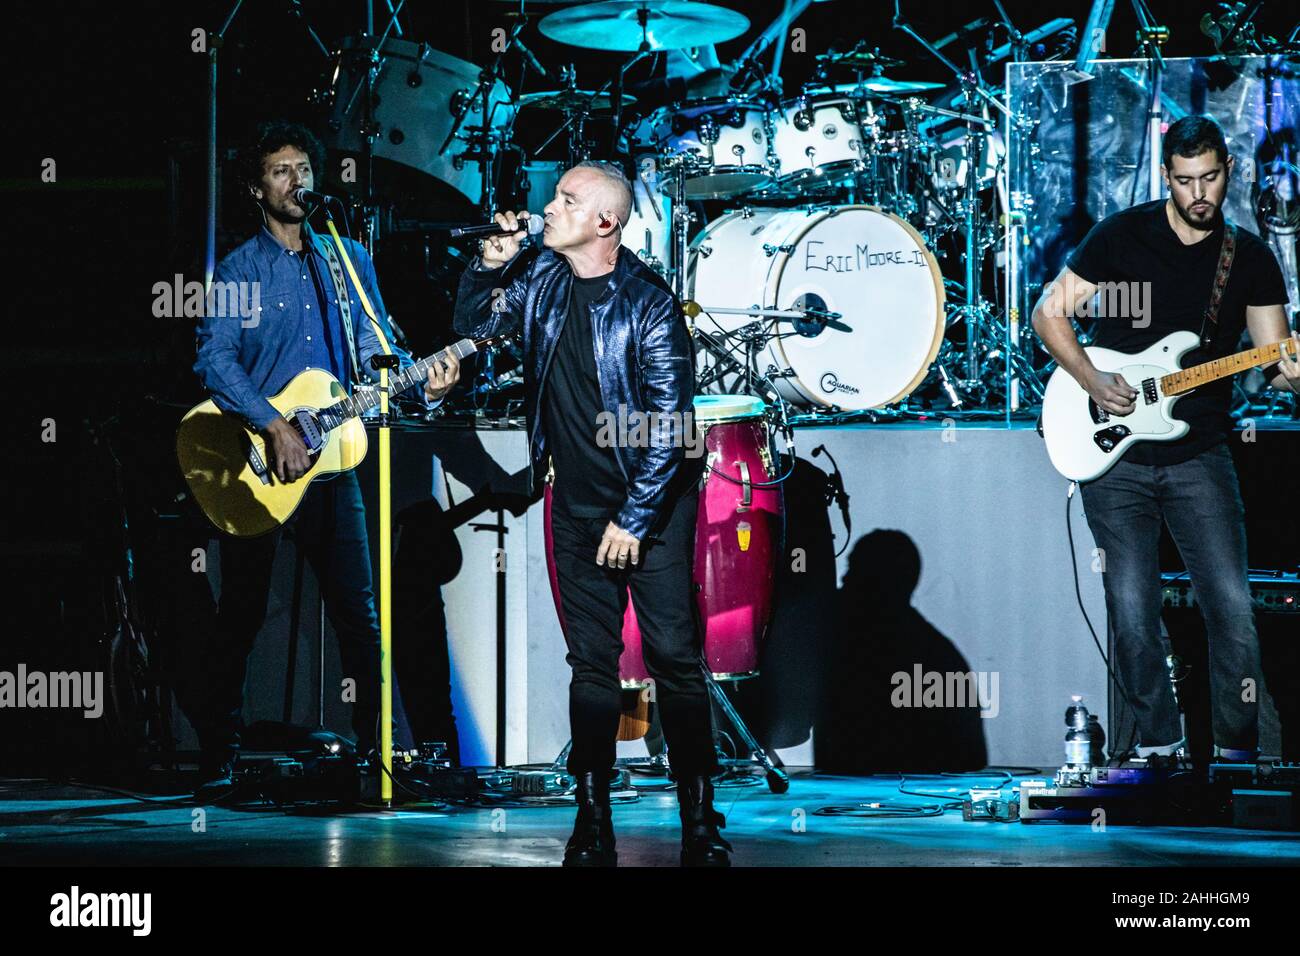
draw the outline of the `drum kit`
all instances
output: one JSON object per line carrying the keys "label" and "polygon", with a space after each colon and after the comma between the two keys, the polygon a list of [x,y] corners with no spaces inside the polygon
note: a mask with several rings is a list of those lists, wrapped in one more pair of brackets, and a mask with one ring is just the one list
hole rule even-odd
{"label": "drum kit", "polygon": [[[547,75],[550,88],[520,93],[529,71],[542,72],[521,34],[529,20],[521,17],[487,70],[406,38],[344,42],[322,101],[329,108],[330,147],[415,174],[428,188],[477,205],[486,216],[509,205],[541,208],[565,168],[590,157],[622,164],[634,188],[634,205],[622,242],[671,283],[693,319],[703,393],[741,392],[789,405],[794,421],[888,420],[920,415],[985,416],[1009,405],[1008,385],[1014,374],[1021,397],[1038,398],[1045,369],[1032,341],[1010,342],[1006,317],[986,296],[989,254],[1005,243],[1007,213],[1000,175],[1006,153],[995,98],[968,72],[955,87],[897,76],[905,64],[861,43],[846,51],[818,54],[812,76],[791,95],[756,59],[763,43],[781,40],[790,20],[784,13],[707,94],[662,103],[626,75],[645,58],[732,41],[750,27],[744,14],[696,0],[600,0],[551,12],[536,21],[538,31],[557,44],[630,54],[603,85],[581,84],[572,65]],[[503,62],[512,49],[523,66],[508,84]],[[530,139],[522,130],[531,122],[550,132]],[[902,25],[948,66],[942,52]],[[486,382],[474,394],[490,395],[496,382]],[[459,266],[465,260],[448,247],[445,255]]]}

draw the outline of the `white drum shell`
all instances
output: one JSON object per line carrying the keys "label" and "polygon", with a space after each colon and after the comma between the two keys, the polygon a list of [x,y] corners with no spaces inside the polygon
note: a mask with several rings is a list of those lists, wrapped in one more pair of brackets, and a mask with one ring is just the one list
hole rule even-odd
{"label": "white drum shell", "polygon": [[[769,184],[775,172],[775,158],[771,148],[772,110],[765,104],[743,100],[718,99],[688,103],[674,109],[661,109],[651,120],[652,138],[659,152],[668,154],[685,153],[693,156],[693,167],[686,177],[685,194],[690,199],[726,198]],[[706,125],[711,126],[711,135],[702,135]]]}
{"label": "white drum shell", "polygon": [[779,182],[787,182],[824,175],[829,170],[852,172],[854,163],[860,159],[863,135],[847,100],[810,100],[805,112],[811,121],[804,130],[798,120],[801,109],[798,100],[785,104],[774,126],[773,144],[778,164]]}

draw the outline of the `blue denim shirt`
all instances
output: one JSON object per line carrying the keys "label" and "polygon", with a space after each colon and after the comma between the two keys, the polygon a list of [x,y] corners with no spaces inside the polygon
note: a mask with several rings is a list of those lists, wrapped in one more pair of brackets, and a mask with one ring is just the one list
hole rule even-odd
{"label": "blue denim shirt", "polygon": [[[332,372],[351,393],[353,384],[341,314],[323,246],[333,240],[305,228],[303,253],[287,249],[263,226],[260,232],[225,256],[214,271],[214,283],[242,283],[245,317],[233,309],[206,308],[197,328],[197,360],[193,368],[219,408],[239,415],[259,431],[280,415],[267,399],[281,391],[295,375],[313,366]],[[402,369],[412,364],[410,353],[395,347],[371,258],[361,243],[344,238],[343,244]],[[344,266],[360,373],[374,382],[379,378],[369,364],[372,356],[383,351]],[[425,402],[422,386],[409,388],[408,396]],[[320,294],[326,296],[323,312]]]}

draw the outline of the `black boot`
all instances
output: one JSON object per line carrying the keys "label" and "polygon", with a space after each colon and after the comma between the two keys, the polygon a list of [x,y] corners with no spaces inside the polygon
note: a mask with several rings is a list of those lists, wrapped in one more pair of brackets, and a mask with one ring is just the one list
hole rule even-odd
{"label": "black boot", "polygon": [[565,867],[589,867],[616,866],[615,838],[612,826],[609,788],[610,780],[608,772],[597,773],[587,772],[576,776],[577,790],[575,795],[578,811],[574,831],[566,847],[563,863]]}
{"label": "black boot", "polygon": [[683,777],[676,782],[682,828],[681,865],[695,867],[730,867],[731,845],[718,833],[719,827],[725,828],[725,817],[713,808],[714,789],[710,777],[703,775]]}
{"label": "black boot", "polygon": [[225,799],[234,789],[233,775],[238,753],[230,750],[223,749],[215,751],[202,751],[198,774],[199,784],[193,796],[197,803],[210,803]]}

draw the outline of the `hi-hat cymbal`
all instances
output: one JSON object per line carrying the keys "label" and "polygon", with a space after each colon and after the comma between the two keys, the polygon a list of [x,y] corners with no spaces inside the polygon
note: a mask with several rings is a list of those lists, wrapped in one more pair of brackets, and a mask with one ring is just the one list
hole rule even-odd
{"label": "hi-hat cymbal", "polygon": [[943,83],[924,81],[903,81],[881,76],[864,77],[860,83],[846,83],[805,88],[805,92],[811,95],[830,93],[852,94],[857,93],[868,93],[883,96],[902,96],[922,93],[945,88]]}
{"label": "hi-hat cymbal", "polygon": [[884,56],[875,51],[855,50],[843,53],[831,52],[817,55],[815,59],[829,66],[841,66],[851,68],[864,68],[897,69],[905,65],[905,61],[890,57]]}
{"label": "hi-hat cymbal", "polygon": [[[529,107],[543,109],[560,110],[566,112],[593,112],[606,111],[613,108],[613,97],[611,93],[574,89],[542,91],[521,95],[516,106],[520,108]],[[636,97],[626,93],[621,96],[624,108],[636,102]]]}
{"label": "hi-hat cymbal", "polygon": [[552,40],[579,47],[624,52],[638,52],[644,39],[649,50],[677,49],[720,43],[737,37],[749,27],[749,19],[742,14],[726,8],[706,3],[683,0],[602,0],[550,14],[537,23],[540,31]]}

